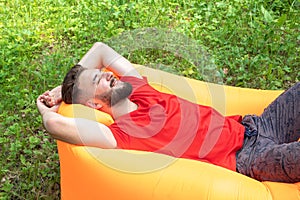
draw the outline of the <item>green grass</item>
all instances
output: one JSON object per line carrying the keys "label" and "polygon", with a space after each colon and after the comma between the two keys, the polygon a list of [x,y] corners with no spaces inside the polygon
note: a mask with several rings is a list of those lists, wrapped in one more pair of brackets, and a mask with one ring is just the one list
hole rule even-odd
{"label": "green grass", "polygon": [[74,1],[42,0],[38,1],[26,0],[0,0],[0,81],[1,87],[0,96],[1,100],[0,109],[0,199],[59,199],[59,179],[59,161],[55,141],[49,137],[43,128],[35,104],[35,98],[44,91],[60,84],[66,71],[81,58],[94,42],[99,41],[106,42],[133,62],[159,68],[189,77],[243,87],[266,89],[285,89],[300,79],[300,12],[300,0],[277,0],[267,1],[263,0],[205,1],[192,0],[178,1],[161,1],[157,0],[132,2],[120,0],[110,1],[106,0],[100,1],[88,0]]}

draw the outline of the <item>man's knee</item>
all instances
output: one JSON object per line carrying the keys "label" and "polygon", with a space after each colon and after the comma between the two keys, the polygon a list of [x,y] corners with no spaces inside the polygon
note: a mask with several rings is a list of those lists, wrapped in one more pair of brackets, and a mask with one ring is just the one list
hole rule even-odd
{"label": "man's knee", "polygon": [[300,182],[300,158],[299,154],[300,150],[300,142],[293,142],[293,143],[278,145],[273,146],[272,148],[265,151],[265,152],[255,159],[251,166],[251,176],[257,180],[266,181],[289,182]]}

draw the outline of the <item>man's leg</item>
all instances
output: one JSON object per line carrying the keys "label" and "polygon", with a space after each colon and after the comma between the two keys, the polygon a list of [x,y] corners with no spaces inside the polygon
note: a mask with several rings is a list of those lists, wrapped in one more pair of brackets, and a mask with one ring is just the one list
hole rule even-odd
{"label": "man's leg", "polygon": [[296,182],[300,181],[300,142],[296,141],[300,138],[300,83],[298,83],[278,97],[264,112],[259,118],[258,127],[258,135],[254,150],[254,158],[250,166],[250,172],[251,176],[257,179],[262,180],[289,182]]}
{"label": "man's leg", "polygon": [[299,82],[279,96],[275,101],[268,106],[260,117],[265,127],[262,127],[267,131],[264,133],[259,134],[270,138],[279,144],[292,142],[298,140],[300,136],[300,82]]}
{"label": "man's leg", "polygon": [[250,173],[252,177],[258,180],[265,181],[287,182],[291,182],[291,183],[300,181],[300,154],[299,156],[300,148],[300,142],[296,142],[288,143],[277,145],[272,145],[264,146],[265,150],[260,153],[253,161],[253,165],[251,167]]}

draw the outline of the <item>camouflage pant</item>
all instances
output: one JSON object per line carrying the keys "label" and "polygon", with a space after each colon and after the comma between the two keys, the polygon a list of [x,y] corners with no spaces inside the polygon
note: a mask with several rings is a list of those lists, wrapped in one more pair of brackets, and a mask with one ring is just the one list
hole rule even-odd
{"label": "camouflage pant", "polygon": [[300,83],[298,83],[278,97],[274,102],[267,107],[261,116],[255,116],[251,115],[245,116],[242,122],[246,128],[249,136],[245,136],[243,148],[237,153],[237,171],[241,173],[261,181],[265,180],[281,182],[300,182],[300,142],[298,140],[300,136]]}

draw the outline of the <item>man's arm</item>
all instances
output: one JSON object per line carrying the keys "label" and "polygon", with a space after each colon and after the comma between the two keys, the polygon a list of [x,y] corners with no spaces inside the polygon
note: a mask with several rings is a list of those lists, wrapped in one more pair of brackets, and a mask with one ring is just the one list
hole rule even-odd
{"label": "man's arm", "polygon": [[107,68],[119,76],[133,76],[138,78],[142,78],[141,76],[136,70],[130,62],[111,48],[105,44],[100,42],[96,42],[93,46],[84,56],[80,61],[79,64],[83,66],[84,67],[93,69],[100,68],[98,69]]}
{"label": "man's arm", "polygon": [[97,122],[85,119],[77,118],[68,118],[56,113],[59,105],[56,105],[50,108],[46,106],[43,102],[43,94],[37,100],[37,106],[39,111],[42,116],[43,122],[46,129],[54,139],[60,140],[69,143],[78,145],[82,145],[98,147],[103,148],[116,148],[117,144],[115,139],[109,128],[104,125]]}

